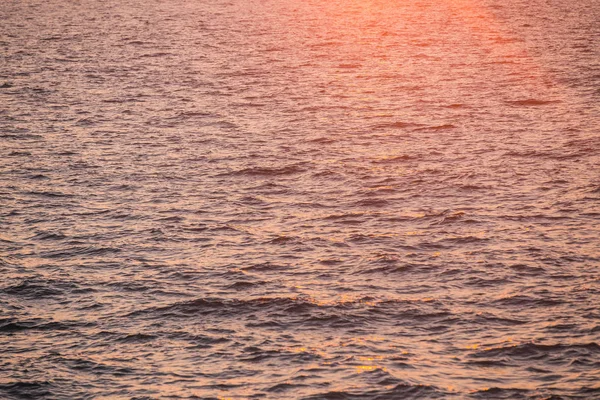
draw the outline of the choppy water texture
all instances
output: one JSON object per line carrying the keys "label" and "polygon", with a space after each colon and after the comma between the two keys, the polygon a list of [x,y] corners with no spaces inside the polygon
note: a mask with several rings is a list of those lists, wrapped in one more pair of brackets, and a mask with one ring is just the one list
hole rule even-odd
{"label": "choppy water texture", "polygon": [[192,398],[272,399],[545,398],[600,399],[600,4],[595,0],[299,0],[104,0],[8,0],[0,2],[0,119],[0,397],[13,399]]}

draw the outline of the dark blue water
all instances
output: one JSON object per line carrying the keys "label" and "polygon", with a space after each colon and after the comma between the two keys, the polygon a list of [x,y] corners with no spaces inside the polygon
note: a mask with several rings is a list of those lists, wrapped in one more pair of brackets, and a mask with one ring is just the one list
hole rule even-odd
{"label": "dark blue water", "polygon": [[122,1],[11,0],[0,3],[0,396],[11,399],[432,399],[600,399],[600,4],[595,0],[444,0],[430,1],[356,0]]}

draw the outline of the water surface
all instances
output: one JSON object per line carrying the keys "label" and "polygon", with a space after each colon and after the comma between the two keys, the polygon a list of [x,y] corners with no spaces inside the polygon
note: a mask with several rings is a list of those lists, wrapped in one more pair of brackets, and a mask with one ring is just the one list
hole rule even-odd
{"label": "water surface", "polygon": [[600,63],[600,4],[594,0],[416,0],[304,0],[300,1],[20,0],[0,3],[0,352],[0,397],[48,399],[159,398],[243,399],[600,398]]}

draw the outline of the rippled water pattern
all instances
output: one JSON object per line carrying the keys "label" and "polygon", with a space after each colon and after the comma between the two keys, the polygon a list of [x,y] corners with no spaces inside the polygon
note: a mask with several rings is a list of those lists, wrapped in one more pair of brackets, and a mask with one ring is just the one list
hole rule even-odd
{"label": "rippled water pattern", "polygon": [[519,399],[600,398],[600,3],[596,0],[234,0],[46,0],[5,0],[0,3],[0,370],[0,398],[71,399],[359,399],[468,398]]}

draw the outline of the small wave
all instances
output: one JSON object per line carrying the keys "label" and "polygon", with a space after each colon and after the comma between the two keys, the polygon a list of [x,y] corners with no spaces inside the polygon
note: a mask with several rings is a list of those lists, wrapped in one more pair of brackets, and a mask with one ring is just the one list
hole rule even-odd
{"label": "small wave", "polygon": [[265,284],[267,282],[261,281],[256,282],[246,281],[237,281],[225,287],[228,289],[237,290],[248,290],[256,288],[261,286]]}
{"label": "small wave", "polygon": [[527,99],[512,101],[507,101],[506,103],[510,105],[517,106],[525,107],[538,106],[542,106],[552,104],[560,103],[560,101],[558,100],[547,100],[535,99],[531,98],[533,99]]}
{"label": "small wave", "polygon": [[254,167],[246,168],[239,170],[227,174],[225,175],[242,176],[278,176],[293,175],[305,172],[306,170],[297,166],[291,165],[293,166],[288,166],[279,168],[275,167]]}
{"label": "small wave", "polygon": [[600,194],[600,184],[598,185],[597,185],[593,184],[595,185],[590,185],[588,191],[589,193]]}
{"label": "small wave", "polygon": [[546,273],[546,270],[542,267],[526,265],[527,264],[514,264],[516,265],[511,265],[510,268],[522,275],[535,276],[542,275]]}
{"label": "small wave", "polygon": [[404,154],[402,155],[394,156],[377,159],[372,161],[374,163],[396,163],[409,161],[419,158],[416,156],[412,156],[410,155]]}
{"label": "small wave", "polygon": [[583,156],[585,154],[583,152],[573,151],[567,151],[564,149],[554,149],[556,150],[538,151],[533,150],[517,151],[510,151],[505,153],[505,156],[522,158],[531,159],[542,158],[554,160],[564,160],[577,159]]}
{"label": "small wave", "polygon": [[479,323],[484,323],[486,324],[490,323],[498,325],[508,325],[506,326],[523,325],[530,322],[512,318],[505,318],[501,317],[491,314],[486,313],[484,314],[480,314],[477,319],[480,320]]}
{"label": "small wave", "polygon": [[298,389],[307,387],[310,385],[302,384],[280,383],[272,386],[266,389],[267,392],[276,393],[283,393],[298,390]]}
{"label": "small wave", "polygon": [[17,157],[26,156],[30,156],[32,155],[30,152],[26,151],[13,151],[7,155],[9,156],[7,157]]}
{"label": "small wave", "polygon": [[452,124],[443,124],[442,125],[432,126],[428,126],[414,129],[416,130],[414,131],[433,131],[448,130],[456,128],[456,126]]}
{"label": "small wave", "polygon": [[473,358],[501,358],[506,357],[519,360],[537,360],[544,359],[550,356],[556,356],[567,357],[568,352],[568,359],[565,359],[565,362],[578,356],[592,356],[596,357],[600,355],[600,346],[594,342],[584,344],[569,344],[571,345],[561,344],[547,345],[531,343],[520,344],[512,346],[489,348],[479,351],[477,351],[469,356]]}
{"label": "small wave", "polygon": [[26,192],[25,194],[33,196],[45,197],[52,198],[67,198],[76,197],[74,196],[75,195],[62,193],[45,191],[29,191],[31,192]]}
{"label": "small wave", "polygon": [[106,285],[115,288],[120,291],[135,292],[146,292],[156,288],[156,285],[152,284],[153,282],[149,284],[145,284],[142,282],[122,281],[112,282],[112,281]]}
{"label": "small wave", "polygon": [[169,338],[183,340],[199,348],[208,348],[220,344],[231,342],[231,339],[223,336],[211,336],[200,334],[192,334],[185,332],[171,332],[166,334]]}
{"label": "small wave", "polygon": [[158,219],[158,221],[169,222],[181,222],[185,220],[185,217],[179,216],[170,216],[168,217],[163,217]]}
{"label": "small wave", "polygon": [[595,396],[600,396],[600,387],[584,387],[579,391],[585,396],[594,396],[594,398],[598,398]]}
{"label": "small wave", "polygon": [[471,360],[466,362],[467,365],[471,365],[476,367],[477,368],[489,368],[508,367],[512,367],[512,364],[501,360]]}
{"label": "small wave", "polygon": [[325,137],[321,137],[313,139],[307,141],[311,143],[323,144],[327,144],[336,142],[336,140],[331,138]]}
{"label": "small wave", "polygon": [[39,140],[43,139],[43,136],[34,134],[30,134],[26,133],[22,132],[24,133],[0,133],[0,138],[14,140]]}
{"label": "small wave", "polygon": [[[9,239],[5,237],[0,236],[0,243],[8,243],[10,244],[15,243],[14,241]],[[0,265],[3,265],[4,263],[0,258]]]}
{"label": "small wave", "polygon": [[62,295],[64,292],[56,288],[51,287],[47,285],[38,283],[30,282],[21,282],[23,283],[13,286],[9,286],[0,290],[0,292],[16,296],[20,296],[34,298],[44,298]]}
{"label": "small wave", "polygon": [[138,57],[143,58],[157,58],[171,56],[175,55],[173,53],[163,52],[157,52],[155,53],[149,53],[143,54]]}
{"label": "small wave", "polygon": [[330,221],[344,220],[350,218],[357,218],[364,217],[366,213],[359,212],[361,213],[353,212],[347,212],[349,213],[337,214],[332,214],[322,218],[323,220]]}
{"label": "small wave", "polygon": [[201,118],[214,117],[215,115],[211,113],[206,112],[194,111],[190,111],[186,112],[181,112],[174,117],[172,118],[179,119],[186,119]]}
{"label": "small wave", "polygon": [[325,170],[315,171],[312,175],[313,177],[318,178],[326,177],[327,178],[338,178],[342,179],[342,174],[336,172],[329,169],[323,169]]}
{"label": "small wave", "polygon": [[357,243],[366,243],[372,241],[373,237],[371,235],[359,234],[361,233],[357,234],[354,234],[350,235],[347,239],[348,242]]}
{"label": "small wave", "polygon": [[382,199],[374,198],[372,199],[366,199],[358,201],[353,204],[356,207],[370,207],[379,208],[388,206],[390,204],[388,200]]}
{"label": "small wave", "polygon": [[36,174],[28,176],[29,179],[36,180],[49,180],[51,179],[47,176],[42,174]]}
{"label": "small wave", "polygon": [[[256,326],[257,322],[262,326],[297,326],[310,328],[321,327],[355,327],[366,323],[374,318],[388,318],[390,313],[399,318],[416,321],[427,321],[447,318],[450,314],[446,311],[423,309],[415,308],[412,303],[406,303],[402,310],[398,311],[398,304],[405,304],[394,301],[377,301],[367,298],[360,298],[350,301],[329,302],[325,303],[306,297],[260,297],[247,300],[214,298],[203,298],[187,301],[181,301],[161,307],[154,307],[132,312],[127,316],[151,316],[155,318],[184,318],[194,315],[210,316],[214,318],[251,317],[246,323]],[[261,315],[260,321],[255,322],[257,315]]]}
{"label": "small wave", "polygon": [[410,272],[415,270],[415,266],[410,264],[400,265],[395,265],[397,261],[390,261],[389,263],[393,265],[387,265],[370,268],[361,268],[355,273],[360,274],[402,274]]}
{"label": "small wave", "polygon": [[56,155],[62,156],[66,156],[77,155],[78,153],[73,151],[69,151],[67,149],[66,151],[62,151],[56,152]]}
{"label": "small wave", "polygon": [[460,190],[469,191],[473,191],[480,190],[489,189],[492,187],[487,185],[466,184],[465,184],[463,184],[458,186],[458,187]]}
{"label": "small wave", "polygon": [[550,332],[577,332],[578,328],[578,324],[557,324],[546,327],[545,329]]}
{"label": "small wave", "polygon": [[489,39],[494,43],[499,44],[512,43],[517,42],[520,40],[514,37],[505,37],[497,36]]}
{"label": "small wave", "polygon": [[[434,225],[440,225],[451,224],[457,222],[462,221],[465,215],[465,212],[461,211],[455,211],[455,212],[448,210],[447,210],[438,215],[442,217],[433,222]],[[432,215],[435,216],[437,215]]]}
{"label": "small wave", "polygon": [[288,270],[293,267],[289,265],[282,265],[267,262],[256,264],[241,268],[245,271],[269,272],[276,272],[281,271]]}
{"label": "small wave", "polygon": [[512,400],[530,398],[528,395],[531,391],[527,389],[513,388],[503,388],[493,387],[479,390],[472,395],[473,398],[490,399],[496,399],[500,400],[503,399]]}
{"label": "small wave", "polygon": [[82,127],[86,127],[96,125],[97,123],[98,122],[91,118],[82,118],[75,122],[76,127],[77,126]]}
{"label": "small wave", "polygon": [[373,388],[366,391],[332,391],[311,395],[307,397],[303,397],[302,400],[346,400],[403,399],[433,399],[446,397],[446,393],[437,387],[424,385],[415,385],[407,383],[401,383],[394,386],[390,385],[385,385],[384,381],[381,388]]}
{"label": "small wave", "polygon": [[76,257],[87,256],[99,256],[117,253],[121,251],[120,249],[108,247],[103,247],[87,246],[85,247],[72,247],[67,249],[42,252],[38,255],[42,258],[56,259]]}
{"label": "small wave", "polygon": [[[102,100],[103,103],[114,104],[136,103],[140,103],[144,101],[143,100],[135,98],[115,98],[111,99],[106,99]],[[127,110],[122,113],[129,114],[132,112]]]}
{"label": "small wave", "polygon": [[582,152],[592,154],[597,154],[597,149],[600,148],[600,137],[596,136],[571,140],[565,143],[564,147],[574,148]]}
{"label": "small wave", "polygon": [[161,316],[184,316],[192,314],[200,314],[204,315],[217,313],[225,315],[241,314],[254,311],[267,310],[273,308],[282,308],[293,307],[297,305],[293,298],[261,298],[249,300],[240,300],[234,299],[230,300],[214,298],[200,298],[191,301],[177,302],[173,304],[162,307],[148,309],[131,313],[130,315],[147,314],[155,314]]}
{"label": "small wave", "polygon": [[316,362],[322,358],[319,354],[312,352],[304,351],[306,352],[293,352],[282,350],[269,350],[254,346],[249,346],[243,349],[243,354],[239,361],[254,363],[276,359],[281,362],[291,363],[292,362]]}
{"label": "small wave", "polygon": [[30,320],[22,321],[16,320],[12,318],[6,319],[0,319],[0,332],[4,332],[8,333],[15,332],[33,330],[48,330],[52,331],[57,330],[67,330],[71,329],[73,324],[69,324],[60,322],[46,322],[39,320]]}
{"label": "small wave", "polygon": [[116,339],[116,341],[124,343],[143,343],[156,340],[158,336],[150,334],[138,333],[134,333],[136,334],[127,334]]}
{"label": "small wave", "polygon": [[302,243],[302,241],[300,238],[296,237],[283,235],[280,235],[268,241],[268,243],[273,244],[279,244],[298,243]]}
{"label": "small wave", "polygon": [[485,278],[473,276],[467,279],[464,284],[469,286],[478,287],[499,287],[514,282],[509,279],[504,277],[487,277]]}
{"label": "small wave", "polygon": [[29,239],[36,240],[61,240],[66,239],[66,236],[59,232],[40,232],[38,233]]}
{"label": "small wave", "polygon": [[3,392],[11,396],[15,396],[15,398],[30,399],[50,398],[54,397],[52,391],[53,385],[47,381],[20,381],[18,382],[13,382],[4,384],[0,384],[0,393]]}
{"label": "small wave", "polygon": [[420,124],[400,121],[396,121],[394,122],[379,124],[374,126],[375,129],[400,129],[413,128],[423,126]]}
{"label": "small wave", "polygon": [[468,244],[486,242],[490,240],[489,238],[485,238],[474,236],[459,236],[455,237],[451,237],[443,239],[442,242],[448,242],[458,244]]}
{"label": "small wave", "polygon": [[506,306],[533,307],[531,306],[540,307],[551,307],[560,305],[564,304],[564,301],[560,299],[554,299],[535,297],[528,295],[520,295],[516,295],[502,298],[494,301],[494,303],[498,305]]}

